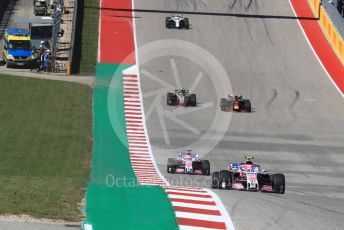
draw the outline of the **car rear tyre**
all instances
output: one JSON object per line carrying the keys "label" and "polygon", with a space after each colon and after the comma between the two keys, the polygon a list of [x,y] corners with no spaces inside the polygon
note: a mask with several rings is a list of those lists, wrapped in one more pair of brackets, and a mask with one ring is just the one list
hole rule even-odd
{"label": "car rear tyre", "polygon": [[210,162],[207,160],[202,160],[202,175],[205,175],[209,176],[210,174]]}
{"label": "car rear tyre", "polygon": [[219,172],[214,172],[212,176],[211,188],[215,189],[219,189],[220,182],[219,177]]}
{"label": "car rear tyre", "polygon": [[196,94],[191,94],[189,98],[189,105],[193,107],[197,106],[197,103]]}
{"label": "car rear tyre", "polygon": [[221,98],[220,105],[221,111],[225,111],[226,105],[226,99],[225,98]]}
{"label": "car rear tyre", "polygon": [[175,94],[171,93],[168,93],[167,96],[167,105],[168,105],[172,106],[176,104],[176,98]]}
{"label": "car rear tyre", "polygon": [[210,170],[202,170],[202,175],[204,175],[209,176],[210,174]]}
{"label": "car rear tyre", "polygon": [[185,20],[184,25],[185,28],[188,29],[189,29],[189,19],[187,18],[183,19]]}
{"label": "car rear tyre", "polygon": [[250,100],[243,100],[244,107],[246,112],[251,112],[251,104]]}
{"label": "car rear tyre", "polygon": [[165,22],[165,24],[166,28],[170,28],[170,23],[169,18],[166,17]]}
{"label": "car rear tyre", "polygon": [[282,174],[273,174],[272,177],[272,184],[273,192],[283,194],[285,193],[285,176]]}
{"label": "car rear tyre", "polygon": [[167,165],[167,173],[169,173],[174,174],[176,171],[176,166],[172,165]]}
{"label": "car rear tyre", "polygon": [[167,167],[167,173],[172,173],[173,175],[176,171],[177,165],[177,160],[174,158],[168,158]]}
{"label": "car rear tyre", "polygon": [[219,176],[220,184],[220,188],[223,189],[231,189],[232,185],[232,181],[231,174],[229,171],[225,170],[221,170]]}
{"label": "car rear tyre", "polygon": [[169,21],[165,23],[167,23],[166,26],[168,29],[176,28],[175,27],[175,22],[172,20],[167,20]]}

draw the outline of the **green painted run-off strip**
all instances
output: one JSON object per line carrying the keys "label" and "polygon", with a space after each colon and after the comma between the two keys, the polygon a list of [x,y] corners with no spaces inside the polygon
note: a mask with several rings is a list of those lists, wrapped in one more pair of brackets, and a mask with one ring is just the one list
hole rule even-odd
{"label": "green painted run-off strip", "polygon": [[128,68],[128,65],[97,64],[96,83],[94,90],[94,104],[93,108],[94,116],[94,121],[93,128],[94,136],[92,166],[91,180],[88,186],[86,201],[86,211],[87,217],[85,222],[92,225],[94,230],[125,229],[145,229],[149,230],[158,229],[178,229],[175,219],[175,215],[170,202],[165,192],[159,186],[142,186],[137,184],[137,180],[131,167],[128,151],[128,144],[125,129],[124,109],[123,102],[122,70]]}

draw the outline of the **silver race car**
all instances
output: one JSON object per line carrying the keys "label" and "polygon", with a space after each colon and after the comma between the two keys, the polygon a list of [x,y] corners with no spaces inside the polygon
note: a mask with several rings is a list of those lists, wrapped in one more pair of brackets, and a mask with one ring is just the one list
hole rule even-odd
{"label": "silver race car", "polygon": [[174,28],[181,29],[186,28],[184,29],[189,29],[189,22],[188,18],[184,18],[182,15],[178,14],[174,14],[171,16],[166,18],[165,22],[166,28],[170,29]]}
{"label": "silver race car", "polygon": [[174,93],[170,93],[170,91],[167,95],[167,105],[172,106],[178,106],[176,105],[185,106],[189,106],[193,107],[197,106],[197,103],[196,94],[190,94],[189,91],[182,88],[183,89],[176,89]]}

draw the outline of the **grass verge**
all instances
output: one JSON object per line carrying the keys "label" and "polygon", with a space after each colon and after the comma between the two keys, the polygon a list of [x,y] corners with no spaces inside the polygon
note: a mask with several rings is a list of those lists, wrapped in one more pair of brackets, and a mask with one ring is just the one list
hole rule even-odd
{"label": "grass verge", "polygon": [[97,58],[98,42],[98,31],[99,11],[98,0],[84,0],[79,1],[80,5],[81,14],[79,20],[81,19],[79,26],[82,29],[81,34],[81,44],[75,44],[77,45],[81,45],[80,50],[80,64],[79,75],[95,75],[95,71]]}
{"label": "grass verge", "polygon": [[92,90],[87,86],[74,83],[23,78],[10,76],[0,75],[0,181],[0,215],[7,214],[26,214],[39,218],[62,219],[68,221],[79,221],[81,213],[78,206],[84,195],[84,189],[89,178],[90,158],[92,139]]}

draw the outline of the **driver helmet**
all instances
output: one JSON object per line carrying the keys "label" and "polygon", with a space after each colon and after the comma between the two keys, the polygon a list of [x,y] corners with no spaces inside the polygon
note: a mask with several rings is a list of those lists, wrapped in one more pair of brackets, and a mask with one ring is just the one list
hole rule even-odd
{"label": "driver helmet", "polygon": [[252,161],[253,157],[251,156],[245,156],[246,161],[245,164],[251,164],[252,166],[253,162]]}

